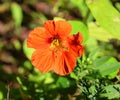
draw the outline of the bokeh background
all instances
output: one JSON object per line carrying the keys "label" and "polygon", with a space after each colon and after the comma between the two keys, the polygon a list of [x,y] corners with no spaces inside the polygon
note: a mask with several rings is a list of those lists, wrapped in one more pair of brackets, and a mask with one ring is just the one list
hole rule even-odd
{"label": "bokeh background", "polygon": [[[0,0],[0,100],[105,100],[109,99],[118,100],[120,99],[120,70],[119,72],[120,65],[119,60],[120,62],[120,43],[119,39],[120,35],[120,0]],[[73,24],[79,24],[77,30],[81,30],[85,35],[86,43],[84,43],[85,47],[85,53],[83,57],[78,59],[76,68],[72,74],[65,76],[61,76],[57,75],[53,72],[43,74],[33,67],[30,60],[31,54],[33,50],[26,47],[26,43],[25,41],[30,31],[35,27],[39,26],[43,26],[44,22],[49,19],[53,19],[56,18],[56,19],[63,18],[67,20],[79,21]],[[98,71],[94,70],[93,66],[101,66],[96,70]],[[111,20],[112,16],[116,16],[113,22]],[[111,70],[107,67],[111,65]],[[119,23],[117,25],[114,21]],[[89,4],[93,2],[93,5]],[[106,67],[107,69],[103,69]],[[96,4],[98,7],[97,9]]]}

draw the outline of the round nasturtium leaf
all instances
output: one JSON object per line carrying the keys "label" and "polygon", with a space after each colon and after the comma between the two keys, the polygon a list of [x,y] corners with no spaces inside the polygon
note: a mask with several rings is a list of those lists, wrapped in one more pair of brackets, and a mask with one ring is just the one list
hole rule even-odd
{"label": "round nasturtium leaf", "polygon": [[85,44],[85,43],[88,39],[89,38],[88,29],[87,27],[83,22],[79,21],[70,21],[72,20],[68,21],[72,26],[72,30],[71,34],[77,34],[79,32],[82,34],[83,38],[83,44]]}

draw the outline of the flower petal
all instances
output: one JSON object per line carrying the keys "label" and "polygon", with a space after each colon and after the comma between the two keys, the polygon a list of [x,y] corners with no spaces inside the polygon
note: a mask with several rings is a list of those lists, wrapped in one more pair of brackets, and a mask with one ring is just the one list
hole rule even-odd
{"label": "flower petal", "polygon": [[84,52],[84,46],[78,46],[78,56],[82,56]]}
{"label": "flower petal", "polygon": [[55,22],[53,20],[49,20],[45,22],[44,26],[47,31],[53,36],[56,36],[57,34],[55,31]]}
{"label": "flower petal", "polygon": [[44,47],[49,45],[48,38],[49,40],[50,36],[49,33],[48,35],[44,28],[38,27],[36,28],[32,31],[30,33],[27,40],[27,45],[28,47],[37,49],[41,47]]}
{"label": "flower petal", "polygon": [[69,36],[69,40],[71,40],[69,42],[74,45],[82,44],[83,40],[82,34],[79,32],[78,33],[71,36]]}
{"label": "flower petal", "polygon": [[68,67],[64,65],[64,57],[62,53],[63,52],[59,52],[55,61],[54,71],[58,74],[60,75],[64,75],[68,73],[69,72],[65,71],[65,67],[66,68]]}
{"label": "flower petal", "polygon": [[66,36],[70,35],[71,30],[72,32],[72,27],[67,21],[59,20],[60,21],[56,21],[55,24],[55,29],[56,33],[61,37],[59,38],[63,38],[61,39],[68,37]]}
{"label": "flower petal", "polygon": [[75,69],[76,61],[76,55],[75,57],[74,52],[59,52],[57,56],[55,65],[54,70],[57,74],[62,75],[66,75],[73,71],[74,67]]}
{"label": "flower petal", "polygon": [[32,64],[38,69],[42,72],[45,73],[43,72],[47,72],[53,69],[55,60],[54,61],[54,57],[53,52],[48,49],[41,49],[37,50],[33,53],[32,58]]}
{"label": "flower petal", "polygon": [[62,39],[68,36],[70,33],[72,29],[72,26],[67,22],[62,20],[56,21],[50,20],[46,22],[45,22],[44,26],[47,31],[53,36],[58,36]]}
{"label": "flower petal", "polygon": [[68,40],[69,46],[69,48],[75,52],[77,57],[81,56],[83,54],[84,50],[84,46],[82,46],[83,39],[81,34],[79,33],[72,36],[69,36]]}

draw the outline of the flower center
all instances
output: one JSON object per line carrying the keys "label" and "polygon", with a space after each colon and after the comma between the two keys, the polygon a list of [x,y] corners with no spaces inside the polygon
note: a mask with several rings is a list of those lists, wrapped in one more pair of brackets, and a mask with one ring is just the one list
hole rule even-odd
{"label": "flower center", "polygon": [[68,46],[65,40],[61,40],[57,37],[54,37],[52,40],[51,45],[50,43],[50,48],[55,50],[56,51],[60,48],[63,50],[68,52],[69,50]]}
{"label": "flower center", "polygon": [[58,38],[54,38],[51,43],[50,48],[58,48],[60,45],[60,40]]}

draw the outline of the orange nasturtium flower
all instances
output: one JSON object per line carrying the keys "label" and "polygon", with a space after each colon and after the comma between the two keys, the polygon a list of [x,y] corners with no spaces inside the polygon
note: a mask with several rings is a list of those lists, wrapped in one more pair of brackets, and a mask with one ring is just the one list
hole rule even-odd
{"label": "orange nasturtium flower", "polygon": [[38,27],[31,31],[28,37],[27,42],[27,46],[31,48],[34,48],[35,50],[32,55],[32,64],[41,72],[47,72],[51,70],[52,70],[56,71],[54,72],[60,75],[66,75],[73,71],[76,65],[76,58],[82,55],[84,51],[84,47],[81,44],[83,40],[83,39],[80,33],[78,31],[78,33],[74,35],[70,35],[70,33],[72,29],[72,27],[68,22],[61,20],[57,21],[49,20],[45,22],[44,27]]}

